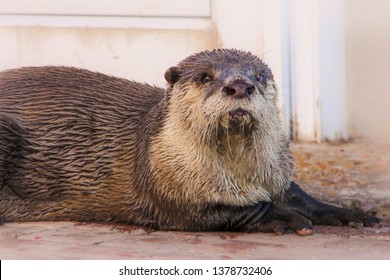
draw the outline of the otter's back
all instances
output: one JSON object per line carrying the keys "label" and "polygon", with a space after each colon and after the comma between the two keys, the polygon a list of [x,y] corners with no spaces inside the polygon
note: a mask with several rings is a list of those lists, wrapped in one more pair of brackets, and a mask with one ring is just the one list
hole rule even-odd
{"label": "otter's back", "polygon": [[[136,137],[148,113],[160,102],[164,95],[163,89],[81,69],[66,67],[26,67],[0,73],[0,197],[31,199],[35,201],[53,201],[58,199],[66,201],[66,207],[61,207],[62,211],[79,208],[73,198],[81,195],[85,202],[92,200],[96,208],[91,214],[98,220],[106,219],[103,215],[109,215],[111,207],[127,207],[134,197],[132,190],[135,154],[140,144]],[[7,202],[2,200],[0,210],[4,213],[15,211],[7,206]],[[57,213],[51,208],[51,215],[66,216],[66,212]],[[113,193],[111,202],[104,198],[108,193]]]}
{"label": "otter's back", "polygon": [[[60,112],[81,107],[85,112],[90,114],[97,113],[101,110],[108,112],[112,111],[112,117],[124,119],[129,116],[134,117],[141,117],[163,97],[164,93],[163,89],[148,85],[110,76],[92,71],[70,67],[27,67],[0,72],[0,110],[11,111],[14,109],[25,109],[31,111],[45,109],[48,111],[53,108],[53,112]],[[80,112],[82,116],[85,113]]]}

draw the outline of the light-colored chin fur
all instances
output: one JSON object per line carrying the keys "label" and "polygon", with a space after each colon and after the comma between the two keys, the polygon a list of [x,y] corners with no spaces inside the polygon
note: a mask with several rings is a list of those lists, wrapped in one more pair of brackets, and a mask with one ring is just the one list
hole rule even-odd
{"label": "light-colored chin fur", "polygon": [[[280,196],[289,185],[292,169],[292,161],[285,137],[282,130],[279,118],[279,113],[276,103],[276,93],[274,85],[268,85],[265,97],[259,94],[250,101],[236,102],[226,102],[217,96],[210,97],[209,100],[202,100],[198,91],[190,88],[184,96],[182,92],[176,94],[172,93],[167,117],[161,132],[152,139],[151,150],[151,168],[154,175],[156,191],[168,199],[177,198],[179,204],[181,200],[190,203],[201,203],[209,202],[240,206],[253,204],[260,201],[271,201]],[[249,134],[231,133],[228,122],[223,118],[228,112],[238,108],[246,109],[256,121],[255,127]]]}

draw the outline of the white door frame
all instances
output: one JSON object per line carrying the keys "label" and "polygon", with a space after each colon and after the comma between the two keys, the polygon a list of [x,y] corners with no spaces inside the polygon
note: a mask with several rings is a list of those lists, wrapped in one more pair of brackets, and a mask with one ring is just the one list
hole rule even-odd
{"label": "white door frame", "polygon": [[344,22],[344,10],[343,1],[335,0],[246,0],[238,6],[236,0],[212,0],[212,18],[215,25],[221,46],[248,49],[264,59],[272,69],[281,94],[280,103],[286,131],[292,133],[295,140],[320,142],[328,140],[333,141],[348,140],[346,96],[346,80]]}
{"label": "white door frame", "polygon": [[343,1],[335,0],[294,0],[290,1],[291,23],[291,71],[292,89],[291,93],[292,99],[293,125],[294,136],[299,140],[320,142],[325,141],[339,141],[348,139],[346,95],[346,60],[344,28],[344,10]]}

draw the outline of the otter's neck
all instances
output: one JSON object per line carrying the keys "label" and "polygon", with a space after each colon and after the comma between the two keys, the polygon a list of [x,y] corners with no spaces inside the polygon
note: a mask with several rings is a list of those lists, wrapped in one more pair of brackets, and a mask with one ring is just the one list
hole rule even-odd
{"label": "otter's neck", "polygon": [[[284,161],[285,149],[282,142],[283,137],[279,134],[261,133],[254,133],[250,135],[228,134],[223,137],[210,137],[207,141],[207,145],[204,141],[204,136],[199,137],[196,130],[181,126],[179,120],[175,119],[175,115],[169,112],[160,133],[153,138],[151,147],[152,167],[156,176],[161,176],[158,181],[166,181],[167,185],[163,188],[170,188],[169,184],[181,187],[171,191],[180,193],[192,202],[210,200],[215,202],[236,205],[243,205],[255,203],[259,201],[271,200],[287,188],[291,173],[291,167],[288,160]],[[162,178],[168,176],[169,180]]]}

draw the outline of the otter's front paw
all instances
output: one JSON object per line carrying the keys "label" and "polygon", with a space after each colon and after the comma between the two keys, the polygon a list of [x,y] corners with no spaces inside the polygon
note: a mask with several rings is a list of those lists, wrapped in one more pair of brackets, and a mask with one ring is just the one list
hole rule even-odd
{"label": "otter's front paw", "polygon": [[314,225],[333,225],[331,226],[349,225],[354,227],[369,226],[374,226],[380,222],[380,219],[362,212],[354,212],[346,209],[323,203],[314,198],[302,190],[295,182],[291,182],[290,188],[286,193],[287,206],[291,209],[312,220]]}
{"label": "otter's front paw", "polygon": [[323,207],[325,208],[313,212],[311,219],[314,225],[327,225],[336,226],[347,225],[358,228],[363,226],[370,227],[380,224],[380,219],[363,212],[353,212],[349,210],[341,208],[335,207]]}
{"label": "otter's front paw", "polygon": [[263,216],[259,224],[253,229],[257,231],[268,232],[273,232],[281,235],[289,231],[293,231],[300,235],[311,235],[313,228],[310,220],[301,215],[297,213],[281,207],[273,205],[271,209]]}

